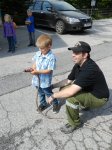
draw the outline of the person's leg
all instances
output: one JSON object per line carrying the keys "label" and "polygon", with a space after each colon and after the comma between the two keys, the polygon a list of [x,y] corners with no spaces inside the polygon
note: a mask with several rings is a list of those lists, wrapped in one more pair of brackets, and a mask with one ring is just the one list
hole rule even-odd
{"label": "person's leg", "polygon": [[17,39],[16,35],[13,37],[14,41],[15,47],[17,46]]}
{"label": "person's leg", "polygon": [[35,45],[35,33],[33,32],[31,32],[31,40],[34,47]]}
{"label": "person's leg", "polygon": [[[43,90],[46,96],[49,97],[53,94],[52,89],[51,87],[46,87],[48,88],[43,88]],[[53,100],[53,105],[58,105],[58,100],[56,99]]]}
{"label": "person's leg", "polygon": [[70,98],[69,97],[66,101],[66,110],[68,121],[68,123],[72,126],[76,126],[80,125],[81,121],[80,123],[79,112],[79,102],[77,101],[78,100],[73,97]]}
{"label": "person's leg", "polygon": [[90,93],[79,92],[78,94],[77,94],[73,97],[67,99],[66,104],[66,109],[68,118],[68,122],[73,126],[78,125],[76,124],[80,124],[79,113],[79,106],[81,105],[85,107],[92,108],[97,108],[102,106],[106,103],[106,99],[105,98],[99,99],[95,97],[95,96]]}
{"label": "person's leg", "polygon": [[101,99],[99,99],[94,96],[90,93],[79,92],[78,94],[77,94],[73,97],[68,98],[66,102],[66,110],[68,121],[68,122],[70,126],[62,129],[62,132],[68,133],[73,132],[73,130],[77,128],[77,127],[81,125],[80,119],[79,116],[79,109],[80,105],[85,106],[83,107],[96,108],[103,106],[106,102],[106,99],[105,98]]}
{"label": "person's leg", "polygon": [[[56,113],[59,111],[59,103],[57,99],[54,99],[53,104],[53,112]],[[52,89],[51,87],[47,87],[49,88],[45,88],[43,89],[46,96],[49,97],[53,94]]]}
{"label": "person's leg", "polygon": [[31,32],[28,32],[29,36],[29,45],[27,46],[32,46],[33,44],[32,43],[32,39]]}
{"label": "person's leg", "polygon": [[47,105],[45,97],[45,94],[42,88],[40,86],[38,89],[38,94],[40,102],[40,105],[42,105],[46,106]]}
{"label": "person's leg", "polygon": [[15,52],[15,43],[13,35],[11,38],[11,47],[12,53]]}
{"label": "person's leg", "polygon": [[93,95],[91,93],[85,92],[80,92],[76,94],[74,98],[77,99],[77,100],[80,104],[81,105],[85,107],[92,108],[90,109],[102,107],[106,102],[107,100],[107,98],[103,98],[101,99],[97,98]]}
{"label": "person's leg", "polygon": [[9,48],[8,52],[9,52],[13,51],[11,49],[11,38],[9,37],[7,37]]}
{"label": "person's leg", "polygon": [[80,121],[79,114],[79,102],[75,99],[73,98],[75,97],[70,97],[72,98],[68,98],[66,101],[66,112],[68,121],[69,122],[60,128],[61,132],[64,132],[66,134],[72,133],[73,131],[81,127],[82,125]]}

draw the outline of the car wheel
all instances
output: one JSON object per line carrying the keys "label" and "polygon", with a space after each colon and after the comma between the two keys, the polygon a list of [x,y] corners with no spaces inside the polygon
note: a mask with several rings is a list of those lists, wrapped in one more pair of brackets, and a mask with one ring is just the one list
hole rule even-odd
{"label": "car wheel", "polygon": [[63,34],[65,31],[65,25],[63,21],[62,20],[58,20],[56,23],[56,32],[60,34]]}

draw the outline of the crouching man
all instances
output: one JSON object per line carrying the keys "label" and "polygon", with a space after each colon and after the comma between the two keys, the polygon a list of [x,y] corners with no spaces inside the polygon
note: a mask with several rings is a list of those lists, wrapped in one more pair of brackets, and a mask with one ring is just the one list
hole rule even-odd
{"label": "crouching man", "polygon": [[59,83],[53,84],[54,88],[58,86],[59,85],[64,86],[70,84],[72,84],[58,92],[54,93],[49,97],[48,102],[50,104],[52,103],[55,98],[59,99],[67,98],[66,103],[66,112],[68,120],[68,122],[65,126],[61,127],[61,131],[65,133],[66,134],[70,133],[82,126],[79,115],[79,105],[81,105],[86,108],[97,108],[102,106],[105,105],[108,100],[109,96],[109,91],[104,75],[101,70],[95,62],[90,58],[90,54],[91,48],[89,44],[85,42],[81,41],[77,42],[74,47],[67,48],[69,49],[67,50],[72,50],[73,53],[72,54],[73,60],[75,64],[70,74],[69,74],[67,79]]}

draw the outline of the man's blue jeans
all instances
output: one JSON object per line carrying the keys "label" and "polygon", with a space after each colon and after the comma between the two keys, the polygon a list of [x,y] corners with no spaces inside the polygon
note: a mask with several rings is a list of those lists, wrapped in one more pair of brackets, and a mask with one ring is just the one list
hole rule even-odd
{"label": "man's blue jeans", "polygon": [[[52,89],[51,87],[43,88],[39,87],[38,90],[38,94],[40,102],[40,105],[45,105],[43,106],[47,105],[46,98],[46,96],[49,97],[53,94]],[[56,98],[53,102],[53,105],[58,105],[58,101]]]}

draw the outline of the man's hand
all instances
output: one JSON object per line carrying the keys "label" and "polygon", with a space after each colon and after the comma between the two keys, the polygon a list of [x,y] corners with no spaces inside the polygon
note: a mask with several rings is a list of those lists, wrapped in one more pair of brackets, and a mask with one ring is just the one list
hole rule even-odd
{"label": "man's hand", "polygon": [[53,95],[52,97],[51,95],[48,99],[48,104],[50,104],[51,105],[54,99]]}

